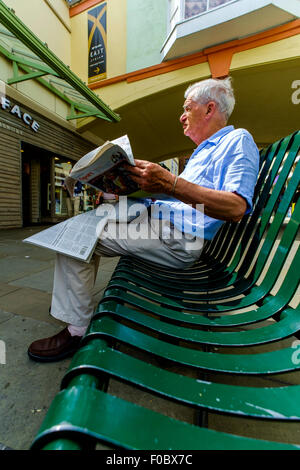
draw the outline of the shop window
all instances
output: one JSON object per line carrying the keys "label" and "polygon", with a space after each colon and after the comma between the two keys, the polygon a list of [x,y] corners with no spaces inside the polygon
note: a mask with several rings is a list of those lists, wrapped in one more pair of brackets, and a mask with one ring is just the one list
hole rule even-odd
{"label": "shop window", "polygon": [[[21,146],[22,176],[22,204],[23,226],[40,223],[51,223],[56,221],[61,218],[63,219],[75,214],[70,213],[70,205],[67,200],[69,195],[66,189],[64,189],[64,180],[69,174],[75,162],[63,157],[56,155],[52,152],[22,141]],[[97,192],[95,189],[82,185],[78,194],[78,214],[93,209],[96,207]]]}
{"label": "shop window", "polygon": [[[74,212],[74,207],[70,208],[69,194],[65,188],[64,190],[64,180],[69,174],[72,168],[73,164],[72,162],[59,157],[55,157],[55,215],[65,217],[77,215],[77,210],[79,214],[93,209],[96,207],[95,203],[97,194],[96,190],[85,185],[81,185],[76,197],[78,198],[76,208],[76,214]],[[51,186],[50,184],[48,189],[49,197],[49,202],[51,205]]]}
{"label": "shop window", "polygon": [[[65,179],[69,174],[72,168],[72,163],[59,158],[60,157],[55,157],[55,178],[54,176],[55,184],[55,215],[64,216],[68,216],[67,203],[67,192],[64,188],[63,184]],[[49,184],[48,192],[49,194],[49,201],[51,205],[51,185]]]}

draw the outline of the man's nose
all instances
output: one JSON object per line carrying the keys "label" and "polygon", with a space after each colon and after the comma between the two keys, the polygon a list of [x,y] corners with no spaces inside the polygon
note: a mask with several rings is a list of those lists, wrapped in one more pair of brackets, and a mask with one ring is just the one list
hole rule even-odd
{"label": "man's nose", "polygon": [[185,111],[180,117],[179,119],[182,124],[186,119],[186,116]]}

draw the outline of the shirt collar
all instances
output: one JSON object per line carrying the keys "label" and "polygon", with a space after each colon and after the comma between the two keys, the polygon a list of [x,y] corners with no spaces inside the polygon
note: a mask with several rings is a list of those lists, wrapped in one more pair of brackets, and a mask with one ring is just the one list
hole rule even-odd
{"label": "shirt collar", "polygon": [[230,125],[231,126],[226,126],[218,131],[207,139],[199,144],[199,145],[194,151],[192,155],[193,156],[195,155],[203,148],[208,144],[216,146],[222,138],[230,132],[234,130],[234,126]]}

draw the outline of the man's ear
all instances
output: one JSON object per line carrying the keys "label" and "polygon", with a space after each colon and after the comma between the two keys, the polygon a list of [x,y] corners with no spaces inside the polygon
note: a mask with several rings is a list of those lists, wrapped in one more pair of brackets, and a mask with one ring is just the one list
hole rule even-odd
{"label": "man's ear", "polygon": [[216,108],[216,104],[212,101],[208,103],[207,102],[207,106],[206,115],[207,115],[211,114],[215,109]]}

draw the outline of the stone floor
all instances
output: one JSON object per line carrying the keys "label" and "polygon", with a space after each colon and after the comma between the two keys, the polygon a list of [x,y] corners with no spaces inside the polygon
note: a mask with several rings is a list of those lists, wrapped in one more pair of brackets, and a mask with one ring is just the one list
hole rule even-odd
{"label": "stone floor", "polygon": [[[57,363],[47,364],[35,363],[28,358],[27,349],[32,340],[52,335],[61,330],[63,324],[49,316],[49,307],[51,299],[54,265],[54,255],[51,251],[23,243],[23,239],[44,228],[44,227],[0,231],[0,339],[2,347],[0,351],[0,449],[25,450],[29,448],[40,426],[48,408],[53,398],[59,390],[61,380],[70,363],[70,359],[66,359]],[[95,286],[95,302],[99,301],[106,285],[115,267],[117,259],[101,259],[101,265]]]}

